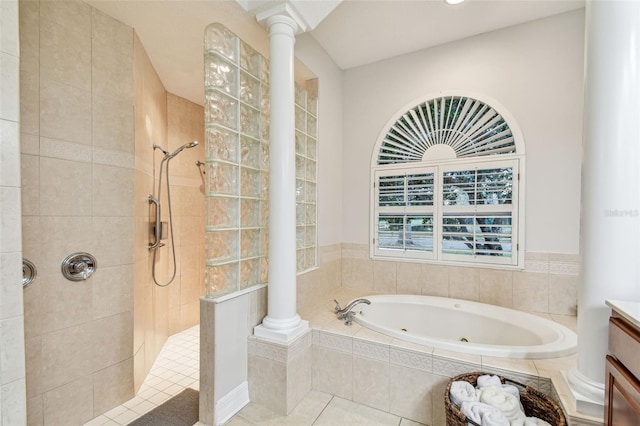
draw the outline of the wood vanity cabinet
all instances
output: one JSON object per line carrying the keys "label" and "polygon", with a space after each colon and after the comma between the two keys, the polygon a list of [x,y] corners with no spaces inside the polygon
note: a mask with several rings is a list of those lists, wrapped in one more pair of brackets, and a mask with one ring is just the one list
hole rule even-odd
{"label": "wood vanity cabinet", "polygon": [[605,402],[605,426],[640,426],[640,329],[621,316],[614,310],[609,321],[609,353],[606,357]]}

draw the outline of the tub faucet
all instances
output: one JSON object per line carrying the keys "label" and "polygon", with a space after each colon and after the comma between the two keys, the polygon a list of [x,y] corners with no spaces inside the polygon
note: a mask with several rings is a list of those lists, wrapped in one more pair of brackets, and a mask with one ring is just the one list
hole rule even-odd
{"label": "tub faucet", "polygon": [[335,312],[340,320],[345,320],[345,325],[350,326],[352,323],[353,316],[356,314],[351,310],[357,305],[363,303],[370,305],[371,303],[368,299],[360,298],[361,299],[356,299],[349,303],[345,308],[341,308],[340,304],[335,300],[333,301],[336,303]]}

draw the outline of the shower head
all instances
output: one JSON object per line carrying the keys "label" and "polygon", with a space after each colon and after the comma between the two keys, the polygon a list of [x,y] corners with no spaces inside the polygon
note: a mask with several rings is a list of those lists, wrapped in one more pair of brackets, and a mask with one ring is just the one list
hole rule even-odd
{"label": "shower head", "polygon": [[188,148],[192,148],[198,145],[198,141],[193,141],[188,143],[181,146],[172,153],[170,154],[165,154],[168,160],[173,158],[179,154],[183,149]]}

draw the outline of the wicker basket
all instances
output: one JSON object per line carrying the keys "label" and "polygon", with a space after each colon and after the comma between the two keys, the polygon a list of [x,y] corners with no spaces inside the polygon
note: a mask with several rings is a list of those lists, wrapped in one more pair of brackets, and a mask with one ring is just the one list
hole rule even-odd
{"label": "wicker basket", "polygon": [[[498,376],[503,383],[513,384],[523,388],[520,392],[520,399],[524,409],[525,413],[528,417],[536,417],[545,421],[554,426],[566,426],[567,422],[564,413],[557,403],[541,392],[533,388],[500,376]],[[455,381],[467,381],[475,387],[479,376],[490,373],[473,372],[460,375],[453,378],[448,383],[445,390],[445,399],[446,421],[447,426],[466,426],[469,424],[479,426],[479,424],[467,418],[450,400],[450,390],[451,384]]]}

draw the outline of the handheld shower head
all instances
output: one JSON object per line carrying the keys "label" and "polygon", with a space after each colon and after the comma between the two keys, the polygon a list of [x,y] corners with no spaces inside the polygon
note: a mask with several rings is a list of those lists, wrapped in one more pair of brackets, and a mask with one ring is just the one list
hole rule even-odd
{"label": "handheld shower head", "polygon": [[198,141],[193,141],[188,143],[181,146],[172,153],[171,154],[167,154],[167,159],[171,159],[178,155],[183,149],[188,148],[192,148],[198,145]]}

